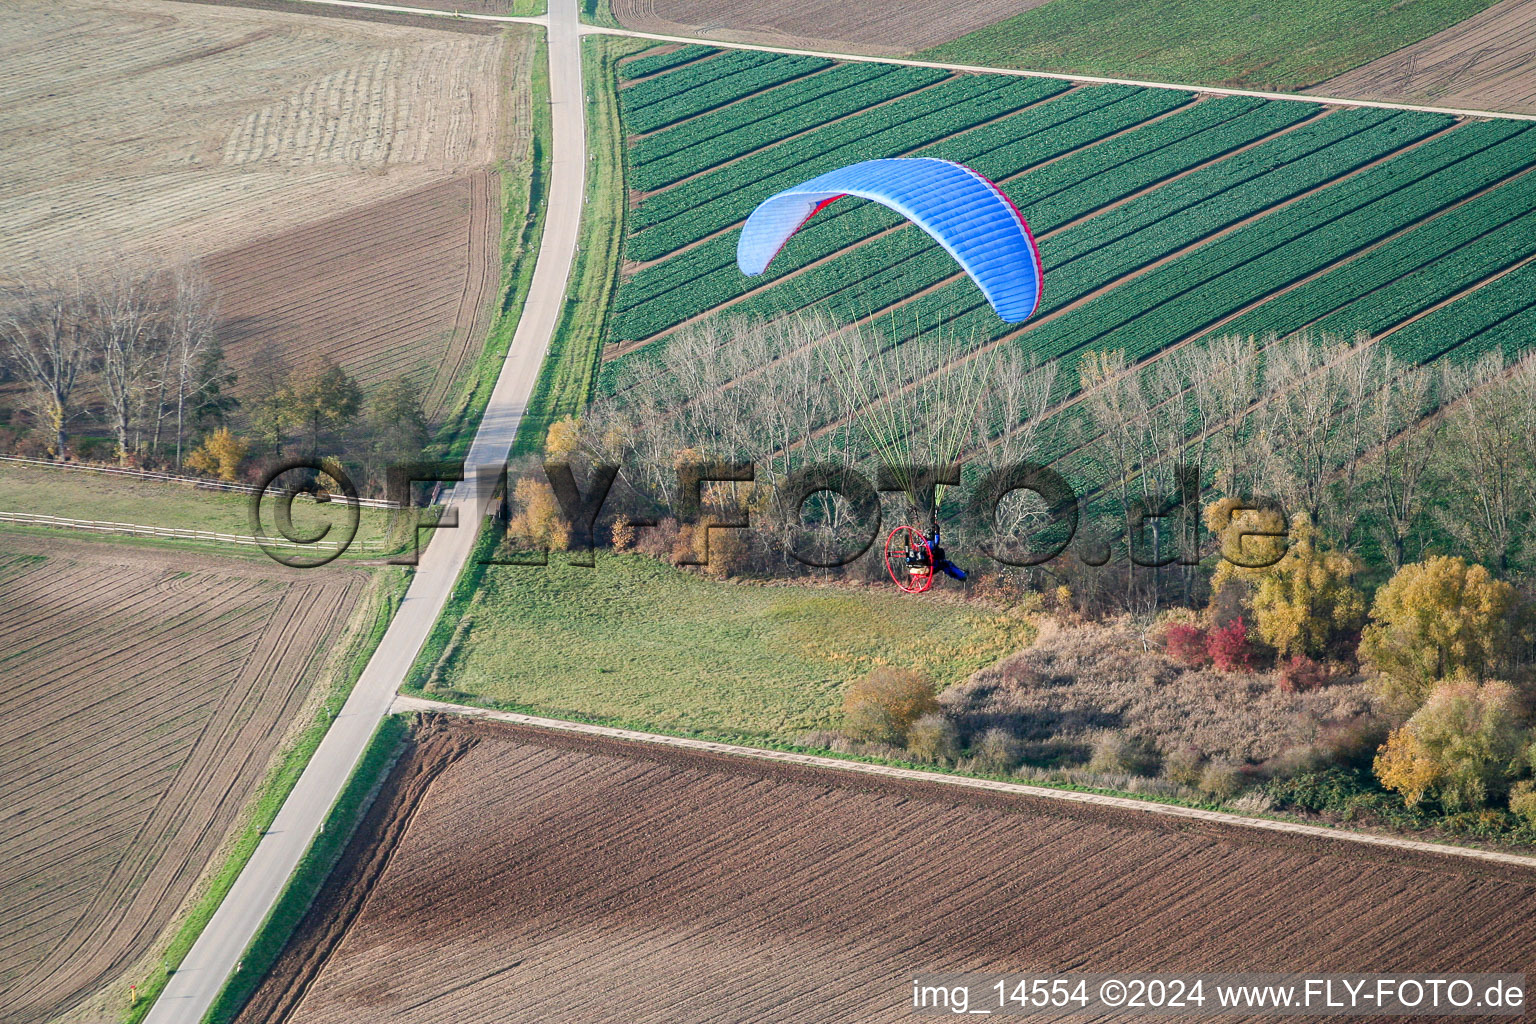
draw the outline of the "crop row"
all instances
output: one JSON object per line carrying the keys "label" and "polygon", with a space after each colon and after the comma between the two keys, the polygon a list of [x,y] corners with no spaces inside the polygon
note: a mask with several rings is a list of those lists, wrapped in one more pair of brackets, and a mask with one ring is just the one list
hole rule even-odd
{"label": "crop row", "polygon": [[[1207,101],[1135,133],[1111,139],[1077,159],[1058,162],[1031,174],[1024,184],[1028,218],[1043,234],[1125,195],[1149,187],[1315,116],[1306,108],[1294,103],[1251,101],[1245,98],[1225,98]],[[1113,174],[1114,189],[1105,189],[1100,176]],[[1160,141],[1159,135],[1168,141],[1150,150],[1147,144]],[[1099,198],[1097,203],[1084,202],[1085,195]],[[1192,136],[1188,129],[1196,125],[1204,126]]]}
{"label": "crop row", "polygon": [[[641,272],[628,281],[619,298],[619,308],[625,308],[674,288],[694,284],[702,274],[734,263],[734,240],[713,240]],[[1102,105],[1117,101],[1127,95],[1124,87],[1113,86],[1075,91],[1053,102],[1040,104],[997,123],[1011,126],[1011,131],[1034,138],[1036,147],[1035,161],[1069,151],[1059,145],[1040,146],[1040,132]],[[795,253],[816,249],[820,254],[790,265],[789,260],[793,253],[785,253],[776,261],[768,279],[835,251],[837,246],[820,251],[819,247],[806,245],[814,235],[822,235],[831,240],[842,238],[847,245],[867,235],[850,235],[847,225],[839,224],[835,231],[828,228],[835,216],[849,210],[848,206],[838,206],[819,216],[807,229],[796,236]],[[978,136],[991,131],[995,126],[984,126],[961,137]],[[899,221],[893,214],[872,230],[880,230]],[[944,153],[951,159],[961,159],[961,155],[951,148]],[[946,139],[934,144],[936,153],[939,146],[948,146],[952,140]],[[707,263],[701,258],[706,250],[711,254]]]}
{"label": "crop row", "polygon": [[821,58],[784,55],[638,109],[625,111],[622,118],[628,131],[635,134],[651,132],[764,91],[781,84],[828,68],[831,62]]}
{"label": "crop row", "polygon": [[[1234,224],[1294,198],[1443,127],[1449,120],[1423,115],[1394,115],[1377,109],[1341,112],[1308,124],[1232,158],[1204,168],[1065,231],[1042,250],[1047,280],[1038,316],[1053,312],[1116,280]],[[926,321],[941,315],[959,319],[959,323],[999,337],[1011,329],[994,318],[969,282],[961,281],[919,299],[914,314]],[[1082,329],[1086,322],[1079,314],[1037,328],[1028,336]],[[1186,273],[1188,257],[1171,265],[1175,273]],[[1122,291],[1118,290],[1090,305],[1095,308]]]}
{"label": "crop row", "polygon": [[1525,129],[1510,122],[1483,122],[1468,125],[1237,230],[1086,305],[1075,315],[1061,318],[1025,335],[1025,343],[1042,358],[1050,358],[1089,344],[1108,349],[1123,349],[1134,358],[1145,356],[1298,279],[1363,248],[1401,227],[1500,179],[1531,158],[1525,141],[1509,137]]}
{"label": "crop row", "polygon": [[[1075,358],[1091,340],[1097,348],[1124,349],[1133,361],[1144,358],[1236,309],[1374,243],[1402,227],[1495,183],[1531,161],[1520,127],[1471,125],[1337,186],[1319,193],[1227,236],[1201,252],[1206,277],[1192,285],[1189,268],[1170,265],[1126,287],[1144,293],[1132,299],[1118,290],[1078,312],[1026,333],[1021,339],[1039,359],[1068,357],[1058,383],[1059,400],[1076,389]],[[1493,344],[1513,344],[1517,328],[1502,324],[1536,302],[1536,264],[1529,264],[1471,295],[1475,302],[1454,304],[1394,336],[1394,348],[1413,358],[1428,359],[1496,325],[1502,332]],[[1467,219],[1481,219],[1504,188],[1466,205],[1474,209]],[[1508,223],[1507,247],[1518,250],[1522,223]],[[1504,205],[1529,204],[1529,195],[1510,193],[1499,198]],[[1105,330],[1118,316],[1120,327]],[[994,335],[1009,329],[997,323]]]}
{"label": "crop row", "polygon": [[740,72],[750,70],[776,59],[779,55],[754,51],[736,50],[723,53],[719,56],[639,81],[619,91],[621,111],[625,117],[645,107]]}
{"label": "crop row", "polygon": [[1427,362],[1456,347],[1487,332],[1495,331],[1500,342],[1513,337],[1524,349],[1529,347],[1532,335],[1527,330],[1529,317],[1515,320],[1515,316],[1536,306],[1536,262],[1530,262],[1485,285],[1472,293],[1427,315],[1389,336],[1386,342],[1398,354],[1418,362]]}
{"label": "crop row", "polygon": [[[1081,258],[1151,226],[1161,226],[1164,234],[1186,236],[1190,242],[1231,222],[1230,216],[1242,217],[1287,200],[1441,128],[1448,122],[1421,125],[1413,118],[1400,119],[1385,110],[1363,109],[1338,112],[1311,122],[1266,143],[1191,173],[1135,200],[1106,212],[1054,242],[1053,249],[1063,262]],[[1195,231],[1191,217],[1205,230]]]}
{"label": "crop row", "polygon": [[945,79],[946,73],[935,69],[895,67],[872,63],[840,65],[818,74],[802,78],[635,141],[628,154],[629,187],[641,191],[652,191],[774,143]]}
{"label": "crop row", "polygon": [[636,79],[678,67],[718,52],[717,48],[693,44],[683,46],[669,53],[638,57],[619,66],[618,73],[619,77],[627,80]]}
{"label": "crop row", "polygon": [[[1298,104],[1233,98],[1205,101],[1029,172],[1020,188],[1009,186],[1038,235],[1060,226],[1073,216],[1120,199],[1165,177],[1257,140],[1290,124],[1309,109]],[[734,239],[724,235],[638,272],[622,285],[615,307],[621,311],[650,301],[674,289],[687,290],[672,301],[690,316],[795,270],[900,221],[894,214],[856,226],[833,218],[843,208],[834,206],[796,236],[794,245],[779,255],[766,276],[749,281],[734,272]],[[1037,164],[1067,153],[1059,138],[1032,133],[1034,148],[1024,159]],[[1001,124],[1015,124],[1065,105],[1070,99],[1100,90],[1084,90],[1018,114]],[[644,337],[662,328],[638,324],[625,326],[618,337]],[[1042,200],[1059,195],[1046,208]],[[980,135],[990,126],[966,134]]]}
{"label": "crop row", "polygon": [[1226,325],[1224,331],[1240,334],[1289,333],[1316,322],[1318,329],[1351,337],[1359,330],[1374,335],[1529,254],[1531,239],[1536,235],[1536,174],[1527,174],[1424,223],[1339,268],[1275,298]]}
{"label": "crop row", "polygon": [[[815,223],[803,230],[765,278],[745,279],[735,270],[730,251],[735,241],[728,237],[706,243],[712,263],[706,267],[695,249],[674,259],[690,261],[691,271],[660,276],[673,259],[642,272],[653,279],[626,283],[631,293],[619,301],[626,313],[615,325],[615,337],[646,337],[900,223],[900,216],[886,211],[854,222],[843,218],[834,223]],[[1179,104],[1184,94],[1112,86],[1080,91],[959,137],[963,140],[1009,126],[1020,143],[1006,145],[1011,163],[992,162],[988,170],[1002,178],[1132,127]],[[984,143],[947,139],[922,150],[923,154],[961,160],[987,156]],[[643,287],[667,279],[673,294]],[[1101,183],[1095,202],[1113,191]],[[847,268],[840,267],[832,272],[846,276]],[[1150,144],[1165,145],[1160,137]]]}
{"label": "crop row", "polygon": [[939,85],[869,112],[867,116],[845,119],[756,154],[652,196],[635,211],[634,223],[652,229],[630,237],[627,256],[640,261],[655,259],[742,219],[754,204],[774,192],[816,175],[859,160],[899,155],[1042,99],[1064,88],[1064,83],[1014,79],[1001,86],[970,77]]}

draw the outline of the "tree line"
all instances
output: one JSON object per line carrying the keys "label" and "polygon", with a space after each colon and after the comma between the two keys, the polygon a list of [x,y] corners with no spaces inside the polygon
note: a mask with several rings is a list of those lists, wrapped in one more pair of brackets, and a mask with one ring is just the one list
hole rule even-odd
{"label": "tree line", "polygon": [[0,386],[15,396],[5,413],[11,448],[59,459],[96,456],[103,433],[110,442],[110,457],[120,465],[195,470],[233,480],[259,472],[261,463],[290,454],[339,458],[364,480],[382,482],[389,463],[418,460],[431,435],[416,383],[407,376],[385,382],[367,394],[351,374],[324,356],[266,348],[239,375],[227,362],[220,335],[221,322],[212,285],[195,264],[160,265],[145,261],[119,260],[102,266],[36,269],[0,284]]}

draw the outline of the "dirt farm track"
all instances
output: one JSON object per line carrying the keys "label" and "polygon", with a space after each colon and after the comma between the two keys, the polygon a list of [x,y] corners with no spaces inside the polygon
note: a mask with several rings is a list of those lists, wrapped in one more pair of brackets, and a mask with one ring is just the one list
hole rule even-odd
{"label": "dirt farm track", "polygon": [[17,1024],[53,1019],[143,958],[190,892],[261,779],[279,742],[301,719],[313,685],[327,669],[325,653],[339,643],[368,578],[365,570],[345,569],[286,575],[273,563],[5,535],[0,565],[0,757],[0,1021]]}
{"label": "dirt farm track", "polygon": [[897,781],[427,715],[327,888],[241,1021],[433,1024],[579,1019],[585,1022],[902,1020],[912,972],[1063,970],[1533,970],[1535,879],[1518,869],[1202,824],[1155,821],[1144,815]]}

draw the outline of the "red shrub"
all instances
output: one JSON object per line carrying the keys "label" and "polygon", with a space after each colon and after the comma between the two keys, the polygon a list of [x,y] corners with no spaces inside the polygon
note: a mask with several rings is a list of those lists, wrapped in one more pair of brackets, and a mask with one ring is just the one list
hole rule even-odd
{"label": "red shrub", "polygon": [[1201,667],[1209,662],[1207,633],[1204,629],[1185,623],[1174,623],[1167,626],[1164,636],[1165,649],[1168,656],[1178,663],[1191,667]]}
{"label": "red shrub", "polygon": [[1207,653],[1216,668],[1224,672],[1251,671],[1254,665],[1255,650],[1249,639],[1247,627],[1243,619],[1238,617],[1209,633],[1207,640]]}
{"label": "red shrub", "polygon": [[1303,693],[1322,688],[1330,681],[1330,671],[1326,664],[1298,654],[1285,661],[1280,668],[1277,684],[1281,691],[1287,693]]}

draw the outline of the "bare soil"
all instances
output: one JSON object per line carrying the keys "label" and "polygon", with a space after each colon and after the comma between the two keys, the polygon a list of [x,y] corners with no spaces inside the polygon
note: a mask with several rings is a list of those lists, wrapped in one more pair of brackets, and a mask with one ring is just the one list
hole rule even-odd
{"label": "bare soil", "polygon": [[428,715],[290,946],[240,1019],[244,1022],[437,1022],[886,1021],[907,1019],[912,974],[944,971],[1531,970],[1536,943],[1536,878],[1520,869],[1197,822],[1165,821],[1127,811],[872,777]]}
{"label": "bare soil", "polygon": [[633,30],[675,35],[699,36],[746,43],[886,55],[902,55],[935,46],[1040,5],[1046,0],[921,0],[904,4],[848,3],[837,0],[798,0],[779,4],[766,0],[612,0],[612,12],[622,25]]}
{"label": "bare soil", "polygon": [[366,386],[407,374],[420,384],[429,417],[436,418],[459,371],[475,358],[489,315],[499,276],[499,178],[492,172],[479,170],[221,253],[205,262],[220,296],[221,334],[227,355],[248,388],[252,381],[251,366],[264,351],[283,351],[291,363],[319,353],[348,368]]}
{"label": "bare soil", "polygon": [[57,1018],[147,954],[213,858],[320,675],[327,650],[338,643],[368,577],[358,569],[285,570],[275,564],[89,543],[35,540],[10,534],[0,563],[0,738],[0,1014],[7,1024],[24,1024]]}
{"label": "bare soil", "polygon": [[1418,43],[1403,48],[1307,90],[1322,95],[1414,103],[1499,112],[1536,114],[1536,0],[1505,0]]}
{"label": "bare soil", "polygon": [[63,0],[48,4],[0,0],[0,128],[7,156],[7,186],[0,198],[0,269],[18,270],[37,260],[76,262],[127,255],[203,256],[402,194],[494,162],[501,105],[501,38],[303,15],[151,0]]}

